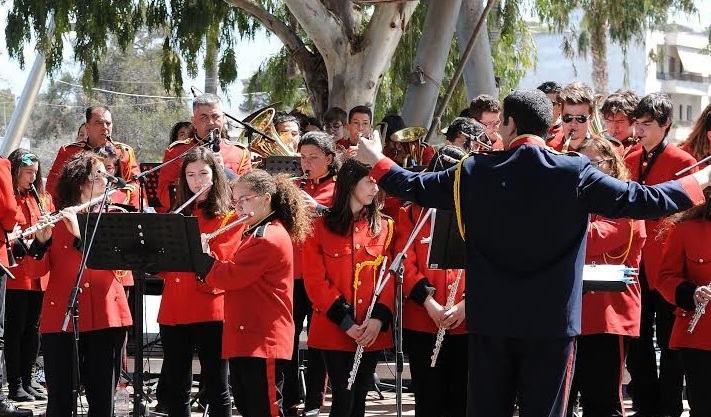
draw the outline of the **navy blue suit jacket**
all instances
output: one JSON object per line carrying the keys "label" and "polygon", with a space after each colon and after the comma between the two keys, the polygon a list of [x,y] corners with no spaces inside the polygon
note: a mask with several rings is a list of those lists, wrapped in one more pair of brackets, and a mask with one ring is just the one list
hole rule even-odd
{"label": "navy blue suit jacket", "polygon": [[[467,325],[470,332],[492,336],[536,338],[574,336],[580,333],[582,278],[589,213],[597,213],[609,218],[657,218],[692,207],[692,196],[695,203],[703,201],[700,187],[693,178],[646,187],[634,182],[623,182],[604,174],[592,165],[586,157],[576,154],[559,154],[535,143],[541,138],[529,136],[513,141],[524,144],[512,149],[488,154],[475,154],[467,158],[462,165],[460,194],[465,232],[467,260],[466,277],[466,305]],[[372,174],[387,192],[423,206],[452,210],[454,206],[453,191],[455,169],[425,174],[411,173],[384,159],[374,167]]]}

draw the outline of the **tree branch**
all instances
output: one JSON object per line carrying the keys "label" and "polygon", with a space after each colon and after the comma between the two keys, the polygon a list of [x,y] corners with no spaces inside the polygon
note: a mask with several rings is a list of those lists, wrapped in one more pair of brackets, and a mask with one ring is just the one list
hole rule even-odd
{"label": "tree branch", "polygon": [[388,3],[376,5],[374,12],[369,22],[364,34],[362,48],[370,48],[368,55],[368,66],[379,67],[371,69],[374,73],[378,74],[382,73],[389,63],[395,50],[418,3],[415,1],[410,1],[405,3]]}
{"label": "tree branch", "polygon": [[294,53],[306,48],[303,42],[294,30],[293,30],[276,16],[268,12],[266,9],[250,0],[223,0],[228,4],[243,10],[252,16],[265,26],[270,32],[274,33],[289,50]]}
{"label": "tree branch", "polygon": [[320,0],[284,0],[291,13],[295,16],[302,28],[307,34],[326,61],[332,60],[331,54],[342,53],[346,50],[347,45],[343,43],[348,41],[347,34],[345,33],[342,25],[338,18],[332,14]]}

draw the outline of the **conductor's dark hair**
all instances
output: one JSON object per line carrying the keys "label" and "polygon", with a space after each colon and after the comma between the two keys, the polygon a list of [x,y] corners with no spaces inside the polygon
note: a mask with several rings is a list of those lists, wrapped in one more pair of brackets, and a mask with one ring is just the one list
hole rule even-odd
{"label": "conductor's dark hair", "polygon": [[448,140],[452,141],[460,132],[468,135],[472,137],[477,137],[484,134],[484,127],[478,122],[472,119],[463,117],[456,117],[451,123],[447,129],[445,136]]}
{"label": "conductor's dark hair", "polygon": [[504,125],[508,125],[509,116],[515,121],[517,134],[528,134],[545,137],[549,128],[551,122],[553,111],[552,104],[545,94],[537,89],[535,90],[515,90],[508,95],[504,100],[503,107]]}
{"label": "conductor's dark hair", "polygon": [[673,105],[669,95],[662,93],[651,93],[641,99],[637,105],[633,113],[633,117],[637,119],[649,117],[656,121],[660,126],[671,122],[673,110]]}
{"label": "conductor's dark hair", "polygon": [[36,162],[38,165],[35,181],[33,183],[37,192],[41,195],[44,194],[43,180],[41,163],[37,155],[26,149],[22,148],[18,148],[9,154],[8,159],[11,164],[11,173],[13,185],[13,189],[17,191],[17,181],[19,174],[20,168],[29,166]]}
{"label": "conductor's dark hair", "polygon": [[[350,205],[351,196],[358,182],[363,178],[369,175],[370,171],[370,167],[353,159],[347,159],[343,164],[336,180],[332,207],[330,209],[324,217],[325,227],[337,235],[346,236],[351,233],[354,217]],[[382,215],[380,211],[380,205],[376,198],[371,204],[364,207],[365,213],[365,217],[368,223],[369,230],[372,235],[379,235],[381,228],[381,223]]]}
{"label": "conductor's dark hair", "polygon": [[212,172],[212,187],[207,193],[207,198],[196,206],[186,208],[182,213],[191,213],[194,207],[201,210],[206,218],[211,219],[227,214],[231,208],[231,193],[229,185],[222,166],[218,164],[212,151],[203,147],[197,147],[186,154],[182,163],[177,189],[175,207],[179,207],[192,197],[194,194],[188,186],[185,172],[188,164],[199,161],[203,161],[208,165]]}
{"label": "conductor's dark hair", "polygon": [[354,107],[349,111],[348,116],[348,122],[350,123],[351,120],[354,114],[361,113],[359,114],[364,114],[368,115],[370,120],[372,121],[372,111],[369,107],[361,105],[359,105]]}
{"label": "conductor's dark hair", "polygon": [[302,146],[307,145],[311,145],[318,148],[327,155],[331,155],[333,157],[332,161],[329,165],[329,174],[336,175],[340,167],[340,161],[336,152],[336,145],[331,135],[321,131],[311,131],[313,132],[308,132],[301,136],[300,140],[297,146],[297,152],[300,152]]}
{"label": "conductor's dark hair", "polygon": [[395,132],[404,129],[406,126],[403,118],[399,115],[394,114],[390,114],[385,116],[382,121],[383,123],[387,123],[387,128],[385,134],[385,140],[389,140],[390,136]]}
{"label": "conductor's dark hair", "polygon": [[[81,196],[81,186],[90,181],[94,166],[99,164],[103,164],[103,159],[95,153],[90,151],[86,151],[77,154],[70,159],[63,167],[58,180],[56,192],[56,207],[59,211],[64,208],[76,205],[80,202]],[[98,197],[103,190],[97,188],[96,193]]]}
{"label": "conductor's dark hair", "polygon": [[311,217],[307,208],[304,204],[301,192],[289,175],[285,174],[274,176],[263,170],[258,169],[250,172],[238,178],[232,184],[244,184],[248,189],[256,194],[269,194],[271,198],[270,209],[274,212],[274,216],[280,221],[291,237],[292,241],[299,243],[303,241],[310,232],[311,228]]}
{"label": "conductor's dark hair", "polygon": [[450,145],[443,145],[429,163],[427,170],[429,172],[443,171],[448,169],[455,165],[468,154],[465,151],[458,147]]}
{"label": "conductor's dark hair", "polygon": [[558,83],[554,81],[545,81],[536,88],[541,91],[545,94],[549,94],[551,93],[558,94],[562,91],[562,86]]}
{"label": "conductor's dark hair", "polygon": [[94,111],[98,109],[102,109],[106,112],[110,112],[110,110],[108,106],[104,105],[95,105],[97,106],[92,106],[88,107],[85,111],[85,118],[87,123],[90,121]]}

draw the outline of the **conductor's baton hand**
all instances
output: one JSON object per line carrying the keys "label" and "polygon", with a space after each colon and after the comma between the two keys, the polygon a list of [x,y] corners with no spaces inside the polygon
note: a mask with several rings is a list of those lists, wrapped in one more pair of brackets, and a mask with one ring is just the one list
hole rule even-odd
{"label": "conductor's baton hand", "polygon": [[383,149],[380,137],[377,131],[373,131],[372,138],[367,138],[362,135],[359,139],[355,159],[367,165],[373,166],[382,159],[386,159],[383,153]]}

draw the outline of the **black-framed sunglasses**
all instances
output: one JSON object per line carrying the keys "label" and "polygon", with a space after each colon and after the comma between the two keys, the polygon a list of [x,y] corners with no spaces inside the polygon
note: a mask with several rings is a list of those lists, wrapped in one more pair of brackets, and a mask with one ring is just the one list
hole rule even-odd
{"label": "black-framed sunglasses", "polygon": [[562,121],[565,123],[570,123],[574,120],[578,122],[579,123],[583,123],[587,122],[590,117],[591,116],[583,115],[576,115],[564,114],[562,117]]}

